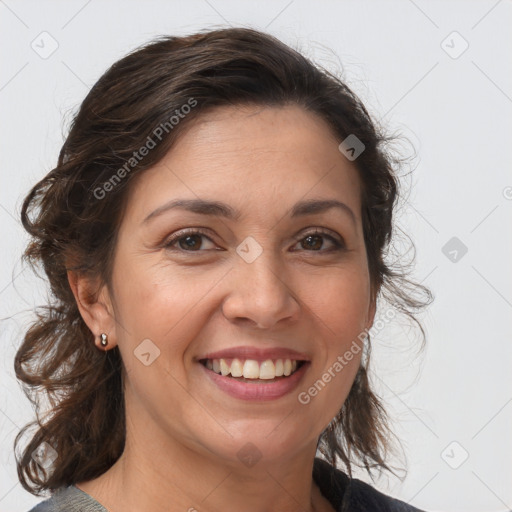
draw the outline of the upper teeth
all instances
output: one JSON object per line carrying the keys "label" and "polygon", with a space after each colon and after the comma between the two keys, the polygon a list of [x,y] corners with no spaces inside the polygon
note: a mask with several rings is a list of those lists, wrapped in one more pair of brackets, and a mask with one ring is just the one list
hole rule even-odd
{"label": "upper teeth", "polygon": [[223,359],[210,359],[206,360],[206,367],[211,370],[224,376],[231,374],[232,377],[243,377],[249,379],[274,379],[275,377],[288,376],[296,370],[298,365],[298,361],[288,359],[266,360],[260,363],[255,360],[242,360],[235,358],[228,364],[229,360]]}

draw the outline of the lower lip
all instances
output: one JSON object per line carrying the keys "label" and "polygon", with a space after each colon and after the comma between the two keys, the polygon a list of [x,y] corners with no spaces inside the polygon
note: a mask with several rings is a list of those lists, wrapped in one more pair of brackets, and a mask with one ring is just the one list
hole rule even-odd
{"label": "lower lip", "polygon": [[274,400],[282,397],[294,390],[298,385],[308,368],[310,362],[304,362],[298,370],[288,377],[277,380],[279,381],[264,383],[256,383],[239,381],[233,378],[220,375],[205,367],[203,364],[199,363],[208,376],[222,391],[235,398],[251,401],[265,401]]}

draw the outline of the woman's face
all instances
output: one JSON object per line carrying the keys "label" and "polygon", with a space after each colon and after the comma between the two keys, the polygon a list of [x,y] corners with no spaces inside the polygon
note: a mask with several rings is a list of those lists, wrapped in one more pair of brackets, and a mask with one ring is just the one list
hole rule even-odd
{"label": "woman's face", "polygon": [[[318,436],[335,416],[348,395],[361,358],[362,334],[374,319],[362,225],[359,177],[353,165],[338,151],[338,142],[322,120],[299,108],[224,107],[202,115],[184,134],[161,162],[137,177],[119,232],[112,279],[113,322],[108,337],[119,346],[126,370],[127,427],[155,442],[186,448],[203,456],[237,463],[260,458],[268,463],[316,447]],[[212,207],[169,207],[176,201],[215,202]],[[315,201],[338,201],[344,205],[329,208],[313,207]],[[288,376],[288,358],[297,372]],[[246,374],[246,380],[221,373]]]}

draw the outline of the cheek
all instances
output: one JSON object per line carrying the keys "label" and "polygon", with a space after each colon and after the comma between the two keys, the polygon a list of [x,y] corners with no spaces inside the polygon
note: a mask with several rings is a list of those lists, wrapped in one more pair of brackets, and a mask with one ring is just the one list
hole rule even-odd
{"label": "cheek", "polygon": [[335,342],[357,334],[365,329],[366,325],[370,302],[370,292],[368,274],[357,267],[353,269],[344,268],[325,273],[305,282],[301,294],[302,299],[326,331],[327,336]]}
{"label": "cheek", "polygon": [[[123,262],[117,267],[116,302],[118,309],[115,314],[123,328],[119,341],[125,351],[133,350],[145,339],[150,339],[157,345],[161,353],[173,356],[160,360],[175,367],[179,366],[183,354],[192,340],[198,335],[210,315],[215,286],[225,273],[225,268],[207,272],[193,267],[186,269],[159,263],[149,265],[145,262],[139,265],[132,260],[129,266]],[[129,275],[129,279],[120,276]]]}
{"label": "cheek", "polygon": [[[132,324],[136,333],[146,329],[156,333],[159,329],[170,328],[181,319],[185,317],[192,305],[199,302],[207,283],[204,279],[199,279],[185,275],[175,267],[158,264],[148,266],[147,262],[138,265],[136,261],[125,265],[121,262],[117,275],[116,296],[120,314],[127,324]],[[124,265],[126,272],[121,272]]]}
{"label": "cheek", "polygon": [[349,393],[359,367],[364,345],[363,341],[367,319],[370,296],[367,274],[360,271],[349,272],[345,269],[333,273],[324,278],[315,280],[315,285],[302,294],[311,312],[316,328],[315,339],[318,346],[317,357],[313,364],[309,379],[299,391],[298,398],[299,408],[304,408],[324,429],[338,413]]}
{"label": "cheek", "polygon": [[[355,266],[350,269],[345,267],[315,280],[315,286],[308,289],[310,296],[308,304],[317,329],[315,336],[317,344],[322,345],[318,351],[318,358],[312,368],[312,374],[309,385],[314,387],[304,391],[310,396],[322,395],[315,402],[320,416],[329,419],[335,415],[348,394],[360,364],[366,332],[370,299],[369,278],[366,272]],[[306,291],[303,295],[306,301]]]}

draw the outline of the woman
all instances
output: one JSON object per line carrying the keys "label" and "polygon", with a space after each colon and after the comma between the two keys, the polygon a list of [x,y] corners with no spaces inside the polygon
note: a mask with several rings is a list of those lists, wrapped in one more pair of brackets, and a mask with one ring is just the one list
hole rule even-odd
{"label": "woman", "polygon": [[[17,460],[20,482],[34,495],[49,489],[53,495],[32,511],[181,511],[188,510],[301,511],[418,510],[352,477],[352,466],[391,471],[385,461],[390,435],[383,406],[368,384],[369,331],[376,319],[377,298],[393,300],[393,309],[408,314],[430,301],[429,290],[412,283],[383,260],[391,236],[397,181],[392,161],[382,148],[383,139],[364,107],[347,86],[271,36],[253,30],[237,28],[156,40],[115,63],[91,89],[75,118],[55,168],[30,191],[22,206],[22,222],[32,238],[24,257],[44,266],[54,298],[27,333],[14,361],[17,376],[38,399],[49,398],[47,414],[40,414],[38,428]],[[334,469],[339,461],[347,470]]]}

